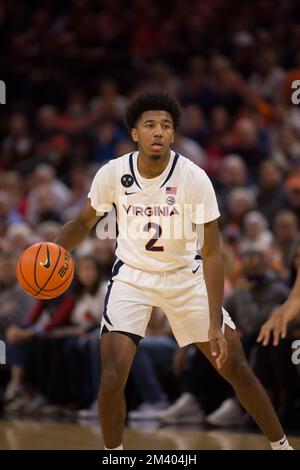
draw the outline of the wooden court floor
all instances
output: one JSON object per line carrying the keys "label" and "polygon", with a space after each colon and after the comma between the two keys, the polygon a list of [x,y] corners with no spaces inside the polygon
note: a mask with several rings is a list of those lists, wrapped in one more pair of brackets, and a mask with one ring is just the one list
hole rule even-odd
{"label": "wooden court floor", "polygon": [[[1,420],[0,425],[0,450],[98,450],[104,448],[100,428],[95,424],[81,423],[66,423],[47,421],[17,420]],[[192,429],[169,427],[156,429],[152,427],[140,429],[126,428],[124,441],[126,450],[236,450],[262,450],[269,449],[269,445],[264,437],[258,434],[242,433],[229,431]],[[295,449],[300,449],[300,436],[288,438]]]}

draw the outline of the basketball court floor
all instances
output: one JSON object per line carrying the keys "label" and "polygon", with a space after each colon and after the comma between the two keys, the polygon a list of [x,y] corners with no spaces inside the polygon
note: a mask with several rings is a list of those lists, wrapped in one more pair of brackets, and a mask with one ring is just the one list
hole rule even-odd
{"label": "basketball court floor", "polygon": [[[241,433],[237,431],[202,430],[197,427],[190,428],[174,427],[156,428],[152,425],[147,428],[126,428],[124,441],[126,450],[258,450],[269,450],[269,444],[261,434]],[[47,421],[19,420],[1,420],[0,425],[0,450],[103,450],[103,443],[100,429],[96,423],[91,424],[87,422],[77,423],[71,423]],[[289,437],[290,443],[296,449],[300,449],[300,437]]]}

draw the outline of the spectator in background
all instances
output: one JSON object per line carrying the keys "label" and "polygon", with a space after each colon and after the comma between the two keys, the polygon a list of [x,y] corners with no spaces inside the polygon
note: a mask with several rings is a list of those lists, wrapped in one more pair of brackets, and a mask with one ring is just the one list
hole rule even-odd
{"label": "spectator in background", "polygon": [[230,131],[231,122],[231,118],[227,109],[223,106],[216,106],[211,110],[209,131],[208,138],[208,142],[205,148],[207,152],[208,156],[206,169],[209,175],[217,179],[221,170],[223,160],[224,156],[224,150],[226,147],[228,138]]}
{"label": "spectator in background", "polygon": [[113,118],[105,117],[101,122],[96,131],[95,156],[95,161],[99,164],[104,164],[109,160],[117,157],[116,150],[117,145],[121,142],[128,139],[127,133],[123,127]]}
{"label": "spectator in background", "polygon": [[0,252],[0,337],[3,341],[5,337],[7,328],[11,325],[22,321],[31,309],[34,303],[34,299],[25,292],[18,283],[16,275],[16,269],[18,257],[15,252]]}
{"label": "spectator in background", "polygon": [[202,148],[207,143],[207,139],[209,132],[208,124],[205,119],[204,115],[200,107],[194,104],[189,104],[183,108],[183,111],[181,127],[182,132],[185,136],[190,138],[197,142]]}
{"label": "spectator in background", "polygon": [[118,120],[124,116],[128,101],[126,97],[121,95],[119,92],[117,84],[114,80],[108,79],[102,79],[97,88],[97,94],[92,100],[90,104],[91,110],[97,115],[98,119],[104,119],[109,117]]}
{"label": "spectator in background", "polygon": [[[73,298],[67,295],[49,301],[41,300],[35,300],[30,311],[25,317],[15,322],[6,331],[8,363],[11,369],[11,376],[3,397],[6,404],[6,410],[15,412],[23,410],[29,405],[31,397],[29,392],[33,385],[36,376],[34,354],[36,339],[47,332],[59,327],[67,321],[73,306]],[[45,398],[37,395],[39,407],[46,402]],[[43,352],[44,370],[46,367],[46,357],[45,351]],[[44,385],[41,381],[37,386],[39,393]],[[50,378],[50,366],[48,363],[49,370],[47,371]]]}
{"label": "spectator in background", "polygon": [[[289,290],[278,277],[274,272],[268,270],[266,255],[260,250],[252,250],[242,254],[242,276],[235,290],[226,300],[224,305],[234,320],[237,328],[240,332],[242,344],[246,355],[253,364],[250,357],[256,346],[256,338],[261,326],[271,313],[275,306],[285,301],[288,295]],[[227,398],[220,406],[220,407],[206,417],[208,423],[217,426],[222,426],[241,425],[243,421],[243,412],[236,398]]]}
{"label": "spectator in background", "polygon": [[28,120],[24,114],[16,113],[11,115],[8,126],[8,134],[4,140],[2,146],[3,162],[5,167],[11,169],[20,170],[26,166],[26,161],[32,157],[33,147],[33,138],[30,132]]}
{"label": "spectator in background", "polygon": [[[28,207],[26,217],[31,224],[36,225],[40,222],[48,220],[54,220],[60,223],[61,217],[61,213],[68,205],[71,201],[72,194],[69,188],[59,179],[57,177],[55,169],[51,165],[45,164],[39,164],[36,168],[33,174],[34,180],[34,186],[28,195]],[[49,219],[47,219],[45,214],[48,212],[49,214]],[[54,216],[53,214],[50,218],[50,213],[57,214]]]}
{"label": "spectator in background", "polygon": [[224,223],[234,226],[240,229],[242,228],[243,222],[245,216],[250,210],[254,209],[255,203],[255,198],[253,193],[250,189],[244,188],[235,188],[229,192],[228,197],[227,205],[221,215],[223,219]]}
{"label": "spectator in background", "polygon": [[63,212],[63,220],[66,221],[72,218],[77,214],[84,203],[89,189],[90,182],[89,169],[85,166],[74,165],[71,170],[69,178],[70,192],[71,190],[69,201],[67,197],[68,202],[67,205]]}
{"label": "spectator in background", "polygon": [[22,222],[23,218],[19,211],[16,208],[14,202],[10,197],[9,193],[0,189],[0,238],[5,236],[8,228],[11,224],[16,223]]}
{"label": "spectator in background", "polygon": [[294,173],[296,174],[291,174],[287,179],[285,184],[286,196],[285,204],[285,208],[293,212],[300,221],[300,173]]}
{"label": "spectator in background", "polygon": [[[47,399],[51,401],[52,397],[56,397],[62,401],[61,392],[57,389],[57,378],[62,371],[67,380],[63,387],[67,387],[66,396],[77,406],[90,404],[97,394],[99,381],[99,326],[104,303],[105,291],[105,284],[102,280],[102,270],[100,264],[91,256],[87,256],[78,260],[76,267],[76,277],[77,285],[74,292],[54,301],[39,301],[28,319],[23,324],[11,326],[7,332],[9,360],[12,366],[11,380],[7,387],[4,397],[9,403],[6,411],[21,411],[27,413],[35,412],[41,407],[47,404]],[[30,396],[24,388],[24,382],[25,374],[31,363],[31,370],[35,362],[33,358],[39,358],[38,352],[43,351],[43,362],[36,360],[36,369],[33,375],[34,395]],[[62,357],[65,359],[57,364],[54,358]],[[45,376],[45,367],[52,380],[48,380]],[[64,338],[63,342],[54,340]]]}
{"label": "spectator in background", "polygon": [[290,265],[291,251],[294,245],[296,239],[299,234],[299,225],[298,220],[295,214],[291,211],[283,210],[278,212],[275,218],[273,227],[274,237],[274,246],[276,250],[278,250],[280,256],[282,260],[283,265],[287,271]]}
{"label": "spectator in background", "polygon": [[240,248],[241,252],[256,250],[267,251],[272,245],[273,240],[273,236],[271,232],[268,227],[268,223],[266,219],[260,212],[256,211],[251,211],[246,214],[244,218],[243,225],[244,232],[243,237],[241,241]]}
{"label": "spectator in background", "polygon": [[248,117],[240,117],[235,123],[232,130],[231,141],[228,142],[228,146],[227,153],[235,153],[241,156],[245,162],[247,166],[251,180],[255,181],[257,177],[257,170],[262,161],[267,157],[268,151],[262,137],[263,130],[259,126],[254,120]]}
{"label": "spectator in background", "polygon": [[49,242],[53,241],[61,226],[58,222],[52,221],[47,221],[49,222],[44,222],[40,224],[37,228],[36,233],[40,240]]}
{"label": "spectator in background", "polygon": [[272,152],[272,159],[280,169],[286,173],[293,171],[300,166],[300,142],[298,134],[295,129],[287,125],[282,125],[275,134],[275,140]]}
{"label": "spectator in background", "polygon": [[106,284],[103,278],[103,273],[101,265],[94,256],[90,255],[78,259],[76,269],[77,281],[74,291],[74,306],[69,319],[70,326],[64,327],[56,333],[65,337],[63,352],[66,367],[69,395],[73,403],[79,408],[91,405],[91,412],[98,413],[97,396],[99,386],[100,374],[99,329],[103,310],[106,291]]}
{"label": "spectator in background", "polygon": [[284,205],[284,188],[282,174],[277,165],[271,160],[266,160],[260,164],[259,171],[259,177],[256,198],[256,204],[260,211],[268,220],[269,224],[273,224],[274,218],[280,209],[282,209]]}
{"label": "spectator in background", "polygon": [[173,150],[183,155],[187,155],[190,160],[198,166],[202,167],[206,167],[206,156],[205,152],[199,144],[194,140],[188,137],[185,137],[179,129],[176,133],[174,142],[173,146]]}
{"label": "spectator in background", "polygon": [[[214,55],[210,62],[211,78],[215,95],[215,105],[224,106],[232,117],[236,116],[239,109],[242,105],[244,100],[243,93],[243,80],[241,76],[233,66],[230,60],[223,55]],[[237,151],[236,153],[241,153]]]}
{"label": "spectator in background", "polygon": [[22,182],[19,173],[15,171],[10,170],[0,173],[0,188],[4,191],[9,194],[11,200],[15,206],[18,211],[23,215],[22,198]]}
{"label": "spectator in background", "polygon": [[[299,392],[299,377],[296,372],[296,369],[290,358],[292,349],[292,341],[299,338],[300,324],[299,319],[299,307],[295,309],[295,305],[293,305],[296,314],[284,322],[284,330],[276,330],[276,334],[273,338],[274,344],[269,342],[271,330],[270,329],[267,337],[268,341],[263,340],[263,344],[258,346],[257,354],[255,364],[255,370],[268,391],[282,419],[292,418],[290,413],[293,413],[293,403],[298,400]],[[290,254],[290,263],[289,284],[291,288],[294,285],[300,265],[300,240],[296,239]],[[293,290],[285,303],[279,302],[274,307],[272,313],[262,327],[260,332],[260,336],[270,321],[277,315],[285,311],[285,307],[292,299]],[[280,338],[281,331],[284,331],[284,335]],[[259,337],[258,341],[261,342]]]}
{"label": "spectator in background", "polygon": [[268,259],[263,249],[252,249],[242,252],[242,275],[239,282],[236,287],[235,291],[225,300],[225,307],[235,319],[236,326],[240,330],[242,343],[248,358],[251,349],[255,343],[257,334],[262,324],[269,316],[275,305],[282,303],[287,298],[289,290],[284,284],[277,274],[268,269]]}
{"label": "spectator in background", "polygon": [[262,49],[259,54],[257,60],[257,64],[255,72],[251,75],[249,83],[252,90],[256,96],[258,96],[267,101],[270,102],[275,98],[278,93],[279,88],[282,82],[284,75],[284,71],[279,65],[278,58],[273,50],[269,49]]}
{"label": "spectator in background", "polygon": [[55,201],[55,197],[51,191],[51,187],[44,185],[40,185],[35,192],[35,210],[31,214],[31,218],[29,220],[32,226],[37,227],[41,223],[48,221],[53,221],[58,223],[62,222],[61,208],[57,205]]}
{"label": "spectator in background", "polygon": [[231,154],[233,155],[226,155],[222,161],[218,178],[216,182],[219,207],[221,212],[222,212],[227,205],[228,201],[228,196],[231,191],[236,188],[242,188],[248,186],[248,178],[246,165],[240,156]]}
{"label": "spectator in background", "polygon": [[11,250],[20,253],[24,250],[30,245],[34,243],[39,241],[38,236],[34,233],[29,225],[23,222],[24,223],[19,223],[11,224],[8,229],[6,234],[8,243]]}

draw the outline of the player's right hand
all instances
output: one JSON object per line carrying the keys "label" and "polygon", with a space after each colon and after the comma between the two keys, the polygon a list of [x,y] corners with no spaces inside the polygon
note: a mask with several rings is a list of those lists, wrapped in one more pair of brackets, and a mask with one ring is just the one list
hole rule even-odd
{"label": "player's right hand", "polygon": [[262,326],[258,337],[256,342],[262,343],[263,346],[267,346],[270,341],[271,334],[273,334],[273,345],[276,346],[279,344],[279,340],[286,337],[287,329],[287,320],[284,309],[278,306],[273,312],[270,317]]}
{"label": "player's right hand", "polygon": [[209,329],[208,336],[210,342],[211,352],[216,362],[217,368],[220,369],[227,359],[228,353],[227,341],[223,333],[221,328],[215,328],[211,326]]}

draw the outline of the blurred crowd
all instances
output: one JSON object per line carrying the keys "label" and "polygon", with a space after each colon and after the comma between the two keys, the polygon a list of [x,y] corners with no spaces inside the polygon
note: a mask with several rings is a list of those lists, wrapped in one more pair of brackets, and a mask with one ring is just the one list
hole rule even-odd
{"label": "blurred crowd", "polygon": [[[300,335],[300,321],[292,323],[287,339],[277,348],[257,346],[256,339],[260,327],[275,307],[287,298],[300,262],[299,222],[300,208],[300,106],[292,102],[293,82],[300,79],[300,9],[298,0],[237,2],[233,0],[178,0],[159,2],[155,0],[56,0],[41,2],[14,0],[7,2],[0,0],[0,77],[7,85],[7,105],[1,106],[0,137],[0,339],[5,338],[9,365],[0,379],[6,413],[49,413],[63,409],[67,414],[79,410],[83,416],[93,415],[99,378],[98,331],[107,280],[114,260],[114,242],[97,239],[94,232],[76,251],[76,277],[70,291],[53,301],[36,301],[24,293],[16,281],[15,268],[19,253],[32,243],[52,240],[62,224],[76,214],[86,199],[91,180],[97,169],[109,160],[135,149],[122,122],[130,98],[143,91],[166,91],[178,97],[183,109],[182,123],[172,147],[206,170],[215,187],[221,212],[220,224],[226,271],[225,305],[235,322],[250,363],[267,389],[281,418],[292,426],[300,415],[299,388],[299,370],[291,361],[291,341]],[[179,352],[161,312],[155,310],[147,339],[141,344],[129,383],[128,403],[132,419],[158,418],[165,422],[207,422],[220,426],[246,423],[247,419],[226,385],[192,347]]]}

